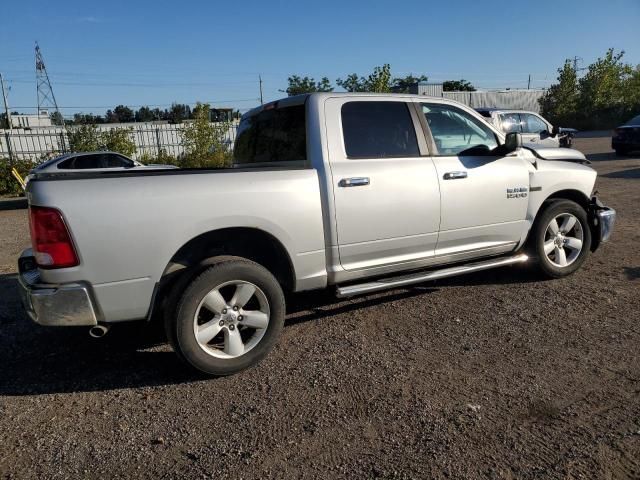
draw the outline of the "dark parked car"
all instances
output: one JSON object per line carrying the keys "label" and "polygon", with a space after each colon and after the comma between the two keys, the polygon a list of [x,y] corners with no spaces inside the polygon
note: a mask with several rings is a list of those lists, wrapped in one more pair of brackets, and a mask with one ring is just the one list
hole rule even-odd
{"label": "dark parked car", "polygon": [[637,115],[627,122],[614,130],[612,138],[612,147],[618,155],[623,155],[635,150],[640,150],[640,115]]}

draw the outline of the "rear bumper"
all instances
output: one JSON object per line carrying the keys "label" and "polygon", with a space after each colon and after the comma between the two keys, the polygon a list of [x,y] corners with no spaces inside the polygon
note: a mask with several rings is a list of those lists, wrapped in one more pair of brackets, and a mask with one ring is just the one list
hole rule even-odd
{"label": "rear bumper", "polygon": [[24,250],[18,260],[20,292],[22,303],[29,317],[37,324],[48,326],[90,326],[97,325],[96,310],[91,299],[88,287],[78,283],[60,284],[60,285],[41,283],[40,276],[35,264],[31,249]]}

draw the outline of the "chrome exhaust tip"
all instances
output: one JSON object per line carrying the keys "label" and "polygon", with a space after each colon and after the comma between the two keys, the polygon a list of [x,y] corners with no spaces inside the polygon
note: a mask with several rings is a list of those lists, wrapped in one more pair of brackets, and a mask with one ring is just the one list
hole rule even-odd
{"label": "chrome exhaust tip", "polygon": [[104,325],[94,325],[96,326],[92,326],[89,330],[89,335],[94,338],[101,338],[105,336],[108,332],[110,330],[110,326]]}

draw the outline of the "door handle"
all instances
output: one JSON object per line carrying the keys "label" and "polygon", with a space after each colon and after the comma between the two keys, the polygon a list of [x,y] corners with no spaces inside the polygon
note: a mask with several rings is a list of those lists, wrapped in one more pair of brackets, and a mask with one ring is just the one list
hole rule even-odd
{"label": "door handle", "polygon": [[369,177],[354,177],[350,178],[345,178],[340,180],[338,185],[341,187],[348,187],[365,186],[370,184],[370,180]]}
{"label": "door handle", "polygon": [[467,172],[465,171],[456,171],[452,172],[448,172],[443,175],[444,180],[462,179],[467,178]]}

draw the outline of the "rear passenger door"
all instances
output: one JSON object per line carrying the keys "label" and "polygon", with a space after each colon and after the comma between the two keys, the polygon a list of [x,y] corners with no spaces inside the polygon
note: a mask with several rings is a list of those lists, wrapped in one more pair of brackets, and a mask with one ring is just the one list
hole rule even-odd
{"label": "rear passenger door", "polygon": [[411,102],[379,97],[335,97],[326,99],[325,109],[329,156],[332,180],[339,259],[342,267],[347,270],[369,269],[424,259],[434,255],[440,220],[440,193],[434,164],[429,156],[419,117]]}

